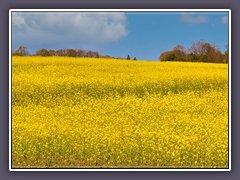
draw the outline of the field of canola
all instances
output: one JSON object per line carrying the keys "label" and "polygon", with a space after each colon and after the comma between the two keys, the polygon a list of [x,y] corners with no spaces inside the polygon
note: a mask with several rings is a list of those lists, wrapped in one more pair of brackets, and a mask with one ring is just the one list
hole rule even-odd
{"label": "field of canola", "polygon": [[19,168],[149,168],[228,168],[228,65],[224,64],[168,62],[146,62],[120,60],[56,57],[13,57],[12,62],[12,168]]}

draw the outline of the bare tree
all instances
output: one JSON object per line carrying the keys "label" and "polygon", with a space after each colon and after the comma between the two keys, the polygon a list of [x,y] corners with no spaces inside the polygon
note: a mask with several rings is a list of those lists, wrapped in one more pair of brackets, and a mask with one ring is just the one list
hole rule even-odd
{"label": "bare tree", "polygon": [[193,42],[192,45],[189,50],[191,57],[191,61],[211,62],[216,62],[220,63],[223,62],[223,56],[220,50],[215,46],[207,42],[200,40],[202,41]]}
{"label": "bare tree", "polygon": [[21,56],[27,56],[29,54],[28,51],[27,47],[23,45],[21,45],[15,52],[14,51],[12,55]]}
{"label": "bare tree", "polygon": [[174,51],[178,51],[186,53],[186,48],[182,45],[178,45],[174,47],[173,50]]}

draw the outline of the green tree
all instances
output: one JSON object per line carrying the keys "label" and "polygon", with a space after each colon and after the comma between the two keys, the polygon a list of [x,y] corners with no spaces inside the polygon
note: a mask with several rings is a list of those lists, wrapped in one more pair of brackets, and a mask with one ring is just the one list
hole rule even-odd
{"label": "green tree", "polygon": [[160,55],[159,59],[162,61],[188,61],[188,57],[187,56],[185,47],[182,45],[177,45],[177,46],[172,49],[174,50],[164,52]]}
{"label": "green tree", "polygon": [[162,61],[176,61],[177,59],[177,58],[176,54],[172,51],[167,51],[165,52],[164,52],[159,56],[159,60]]}

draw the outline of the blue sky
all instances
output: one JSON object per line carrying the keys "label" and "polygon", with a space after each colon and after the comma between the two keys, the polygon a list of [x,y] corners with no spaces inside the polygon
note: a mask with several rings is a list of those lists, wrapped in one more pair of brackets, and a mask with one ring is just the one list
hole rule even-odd
{"label": "blue sky", "polygon": [[33,13],[27,12],[14,12],[12,18],[12,35],[13,49],[17,48],[21,45],[26,45],[31,53],[33,53],[40,48],[52,49],[67,48],[72,48],[98,51],[103,55],[110,55],[116,57],[127,57],[128,53],[132,57],[143,60],[158,60],[159,55],[165,51],[170,50],[179,44],[183,45],[188,48],[193,41],[204,40],[218,47],[221,51],[225,51],[225,47],[228,43],[228,12],[175,12],[144,12],[140,13],[134,12],[120,13],[122,12],[106,13],[86,13],[74,12],[68,13],[60,12],[56,13],[38,12]]}

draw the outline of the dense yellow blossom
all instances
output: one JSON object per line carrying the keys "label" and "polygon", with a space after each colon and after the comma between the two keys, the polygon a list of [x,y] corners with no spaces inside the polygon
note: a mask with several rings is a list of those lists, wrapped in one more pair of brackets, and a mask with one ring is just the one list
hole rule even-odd
{"label": "dense yellow blossom", "polygon": [[169,168],[228,168],[228,65],[224,64],[168,62],[146,62],[119,60],[80,58],[48,57],[13,57],[12,68],[12,164],[14,168],[28,168],[32,167],[51,168],[61,167],[76,168],[105,168],[109,167],[118,168],[134,167]]}

